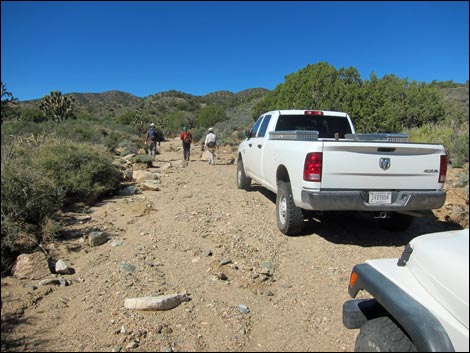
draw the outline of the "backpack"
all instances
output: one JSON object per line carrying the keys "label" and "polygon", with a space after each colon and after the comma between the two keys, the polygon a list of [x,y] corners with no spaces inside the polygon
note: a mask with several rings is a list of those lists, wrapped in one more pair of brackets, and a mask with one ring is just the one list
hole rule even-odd
{"label": "backpack", "polygon": [[157,134],[154,128],[151,128],[148,133],[149,138],[150,140],[155,142],[156,140],[157,142]]}
{"label": "backpack", "polygon": [[165,141],[165,139],[163,133],[159,128],[156,133],[156,141],[159,142]]}
{"label": "backpack", "polygon": [[192,140],[191,135],[189,132],[186,132],[185,137],[184,135],[183,142],[186,144],[190,144]]}
{"label": "backpack", "polygon": [[216,147],[216,138],[215,134],[211,133],[207,136],[208,141],[207,142],[207,147],[212,148]]}

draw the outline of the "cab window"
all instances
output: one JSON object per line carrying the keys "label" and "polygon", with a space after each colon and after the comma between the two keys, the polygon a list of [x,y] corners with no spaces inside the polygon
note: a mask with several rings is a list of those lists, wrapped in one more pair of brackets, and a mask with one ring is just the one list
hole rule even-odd
{"label": "cab window", "polygon": [[266,115],[264,118],[264,119],[259,130],[257,137],[264,137],[269,123],[271,118],[271,115]]}
{"label": "cab window", "polygon": [[261,116],[256,122],[252,128],[250,132],[250,137],[256,137],[256,134],[261,123],[263,119],[263,116]]}

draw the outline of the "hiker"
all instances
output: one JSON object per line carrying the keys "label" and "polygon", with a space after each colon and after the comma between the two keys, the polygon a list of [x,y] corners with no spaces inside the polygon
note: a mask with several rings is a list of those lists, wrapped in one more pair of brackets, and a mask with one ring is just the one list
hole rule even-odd
{"label": "hiker", "polygon": [[154,157],[155,157],[156,151],[157,136],[157,132],[155,128],[155,124],[151,123],[149,129],[146,134],[145,141],[145,145],[149,144],[148,148],[148,152],[149,156]]}
{"label": "hiker", "polygon": [[190,131],[185,127],[183,127],[182,132],[180,136],[181,141],[182,139],[183,145],[184,159],[185,161],[189,161],[190,159],[190,150],[192,139],[192,135]]}
{"label": "hiker", "polygon": [[217,139],[217,137],[213,130],[212,126],[211,128],[208,129],[208,133],[206,136],[205,140],[204,145],[208,152],[208,156],[209,164],[215,165],[215,149],[218,148]]}

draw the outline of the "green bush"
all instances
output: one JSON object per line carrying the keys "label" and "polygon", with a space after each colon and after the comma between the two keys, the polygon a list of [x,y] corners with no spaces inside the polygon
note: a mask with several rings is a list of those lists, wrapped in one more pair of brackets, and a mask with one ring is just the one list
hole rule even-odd
{"label": "green bush", "polygon": [[103,148],[99,146],[86,144],[59,141],[41,146],[32,164],[38,170],[52,178],[64,189],[65,195],[73,201],[80,201],[88,204],[92,204],[107,194],[117,189],[119,185],[121,174],[117,167],[112,164],[111,158]]}
{"label": "green bush", "polygon": [[469,161],[469,154],[468,150],[469,146],[469,137],[468,132],[461,133],[456,131],[450,127],[446,126],[431,124],[426,124],[420,128],[416,128],[409,131],[410,141],[414,142],[433,143],[443,144],[449,157],[449,160],[453,167],[462,167],[463,164]]}
{"label": "green bush", "polygon": [[131,141],[125,140],[123,140],[117,144],[117,148],[123,149],[122,150],[122,152],[120,154],[121,156],[125,156],[129,154],[137,154],[139,149],[139,148],[138,144]]}
{"label": "green bush", "polygon": [[468,132],[455,136],[452,140],[451,145],[450,143],[449,153],[452,166],[460,168],[466,163],[469,162],[469,136]]}
{"label": "green bush", "polygon": [[2,257],[1,261],[2,273],[9,268],[15,257],[29,246],[40,243],[45,239],[53,238],[60,229],[52,220],[53,214],[64,206],[65,202],[81,202],[91,205],[106,195],[118,190],[121,178],[120,168],[112,164],[112,158],[103,146],[72,142],[61,139],[49,137],[40,137],[32,135],[31,137],[19,137],[2,136],[2,148],[1,183],[1,231]]}
{"label": "green bush", "polygon": [[1,180],[2,191],[1,194],[1,203],[2,215],[8,215],[11,219],[23,222],[37,224],[60,208],[65,195],[64,190],[57,181],[51,178],[42,171],[35,169],[29,157],[20,154],[19,157],[14,159],[9,163],[2,163]]}
{"label": "green bush", "polygon": [[132,160],[136,163],[148,163],[154,161],[154,158],[146,154],[147,155],[137,155],[132,158]]}

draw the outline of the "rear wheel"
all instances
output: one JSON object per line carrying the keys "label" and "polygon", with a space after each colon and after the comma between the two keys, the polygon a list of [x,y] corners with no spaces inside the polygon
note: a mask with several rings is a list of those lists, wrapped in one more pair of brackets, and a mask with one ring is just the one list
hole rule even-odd
{"label": "rear wheel", "polygon": [[304,224],[304,215],[302,210],[295,205],[292,194],[291,186],[289,182],[279,181],[277,194],[276,201],[276,207],[277,223],[279,228],[284,234],[289,235],[294,235],[299,233],[302,231]]}
{"label": "rear wheel", "polygon": [[367,321],[361,326],[360,333],[356,339],[355,350],[357,352],[417,352],[416,347],[404,331],[389,317],[381,317]]}
{"label": "rear wheel", "polygon": [[389,216],[389,217],[381,219],[380,218],[380,223],[383,228],[393,231],[404,231],[409,228],[412,223],[414,219],[414,217],[406,214],[397,213],[395,212],[391,212]]}
{"label": "rear wheel", "polygon": [[241,158],[238,158],[237,169],[237,185],[238,189],[240,189],[249,190],[249,189],[251,185],[251,178],[247,177],[244,170],[243,162]]}

